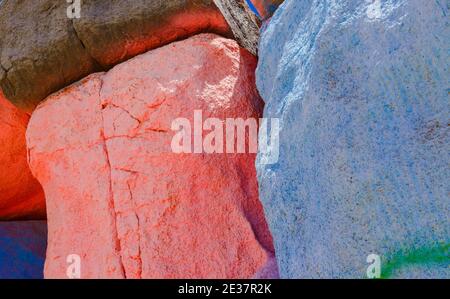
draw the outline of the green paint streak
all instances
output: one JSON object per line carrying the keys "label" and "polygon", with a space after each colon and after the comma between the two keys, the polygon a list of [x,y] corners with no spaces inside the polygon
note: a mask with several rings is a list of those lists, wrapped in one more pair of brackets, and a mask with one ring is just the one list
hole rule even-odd
{"label": "green paint streak", "polygon": [[392,278],[393,273],[397,270],[405,266],[412,265],[428,265],[430,264],[443,265],[448,268],[450,264],[450,243],[442,244],[434,247],[424,248],[415,249],[408,252],[402,251],[397,252],[383,267],[382,265],[381,278],[383,279]]}

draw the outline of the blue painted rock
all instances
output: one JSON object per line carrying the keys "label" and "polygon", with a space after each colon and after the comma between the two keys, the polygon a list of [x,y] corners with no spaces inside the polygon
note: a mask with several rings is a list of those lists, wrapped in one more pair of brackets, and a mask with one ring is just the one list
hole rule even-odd
{"label": "blue painted rock", "polygon": [[23,221],[21,222],[0,222],[0,279],[9,278],[7,279],[36,278],[43,278],[43,273],[47,239],[47,226],[46,221]]}
{"label": "blue painted rock", "polygon": [[257,86],[266,103],[264,117],[280,119],[280,145],[278,162],[266,165],[261,154],[257,160],[260,194],[274,239],[281,276],[285,278],[310,277],[365,277],[368,266],[367,257],[373,253],[380,257],[382,277],[449,277],[449,178],[449,87],[448,83],[449,49],[448,7],[441,1],[412,0],[408,1],[313,0],[309,1],[287,0],[277,11],[262,34],[259,51],[260,59],[257,71]]}
{"label": "blue painted rock", "polygon": [[285,0],[246,0],[248,5],[257,16],[261,19],[265,19],[270,18],[278,7]]}

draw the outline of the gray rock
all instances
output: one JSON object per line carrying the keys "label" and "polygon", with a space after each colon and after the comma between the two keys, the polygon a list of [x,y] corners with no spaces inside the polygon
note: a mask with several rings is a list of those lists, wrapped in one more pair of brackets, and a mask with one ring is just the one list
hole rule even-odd
{"label": "gray rock", "polygon": [[213,0],[224,16],[231,28],[237,40],[242,46],[250,51],[253,55],[257,55],[257,50],[259,38],[259,23],[254,15],[244,0]]}

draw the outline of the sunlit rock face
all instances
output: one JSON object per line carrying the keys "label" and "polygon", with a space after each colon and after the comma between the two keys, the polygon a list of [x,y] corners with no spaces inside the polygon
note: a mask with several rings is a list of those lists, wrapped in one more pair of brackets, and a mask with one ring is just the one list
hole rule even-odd
{"label": "sunlit rock face", "polygon": [[43,272],[46,248],[46,244],[47,230],[45,221],[14,221],[10,222],[0,222],[0,279],[36,279],[43,278]]}
{"label": "sunlit rock face", "polygon": [[256,58],[238,46],[236,42],[210,34],[202,34],[146,53],[118,65],[108,72],[94,74],[48,97],[33,113],[27,132],[31,169],[43,186],[47,196],[48,210],[48,248],[45,269],[45,278],[65,278],[67,268],[66,257],[74,253],[81,257],[81,278],[232,278],[277,277],[277,269],[271,237],[259,199],[254,164],[255,154],[174,154],[171,145],[174,134],[171,125],[176,118],[183,117],[193,122],[194,110],[201,110],[204,118],[260,118],[262,111],[262,104],[254,82]]}
{"label": "sunlit rock face", "polygon": [[45,198],[41,187],[37,180],[32,176],[27,163],[27,152],[25,138],[25,133],[29,118],[30,116],[20,111],[4,98],[0,89],[0,220],[25,219],[45,219]]}
{"label": "sunlit rock face", "polygon": [[257,86],[266,104],[263,116],[281,118],[280,157],[277,164],[264,165],[256,158],[261,198],[274,239],[281,278],[325,277],[366,277],[367,257],[373,253],[381,256],[381,277],[449,277],[448,261],[449,239],[449,155],[448,56],[449,46],[448,7],[441,1],[389,1],[287,0],[279,8],[262,34],[259,52],[260,57],[257,73]]}
{"label": "sunlit rock face", "polygon": [[18,107],[28,112],[32,111],[38,103],[50,94],[94,72],[106,70],[119,63],[144,52],[190,36],[204,32],[216,33],[231,38],[232,34],[222,15],[211,0],[167,0],[163,1],[147,0],[83,0],[78,8],[64,1],[44,0],[26,1],[6,0],[1,4],[0,15],[0,88],[4,91],[6,98]]}

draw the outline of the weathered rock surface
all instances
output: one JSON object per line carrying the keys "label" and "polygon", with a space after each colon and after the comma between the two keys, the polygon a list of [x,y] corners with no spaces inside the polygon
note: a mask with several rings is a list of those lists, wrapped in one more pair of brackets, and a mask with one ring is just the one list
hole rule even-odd
{"label": "weathered rock surface", "polygon": [[19,222],[0,222],[0,279],[25,279],[23,278],[36,279],[43,278],[44,261],[46,252],[47,230],[45,221],[21,221]]}
{"label": "weathered rock surface", "polygon": [[254,15],[244,0],[214,0],[214,2],[226,19],[237,41],[245,48],[255,55],[257,55],[257,51],[259,38],[259,23]]}
{"label": "weathered rock surface", "polygon": [[4,98],[0,89],[0,219],[45,219],[45,198],[41,187],[37,180],[32,176],[27,163],[27,152],[25,138],[25,133],[29,118],[28,115],[20,111]]}
{"label": "weathered rock surface", "polygon": [[365,259],[372,253],[381,255],[383,277],[386,270],[396,277],[449,277],[448,258],[449,230],[449,119],[448,92],[449,46],[448,7],[441,1],[351,1],[325,0],[303,1],[287,0],[277,11],[262,35],[259,52],[260,57],[257,73],[257,86],[266,103],[264,117],[280,117],[280,158],[277,164],[264,165],[257,159],[260,194],[274,239],[281,276],[286,278],[325,277],[365,277],[368,264]]}
{"label": "weathered rock surface", "polygon": [[202,110],[203,118],[212,117],[261,117],[262,105],[254,83],[255,57],[234,42],[211,34],[203,34],[150,51],[118,65],[108,72],[94,74],[47,98],[33,113],[27,133],[32,171],[44,187],[47,197],[49,241],[45,271],[46,278],[65,277],[66,257],[70,254],[78,254],[81,258],[81,278],[140,278],[226,278],[277,277],[277,266],[273,256],[272,241],[259,200],[254,164],[255,154],[174,154],[171,149],[172,136],[171,122],[180,116],[192,120],[195,110]]}
{"label": "weathered rock surface", "polygon": [[202,32],[209,32],[231,36],[229,28],[224,18],[211,0],[170,0],[164,1],[142,0],[125,1],[121,0],[82,0],[80,18],[69,19],[67,15],[67,9],[69,5],[66,1],[45,0],[25,1],[6,0],[1,4],[0,17],[0,85],[8,99],[17,106],[29,112],[48,95],[96,71],[103,70],[143,52]]}

